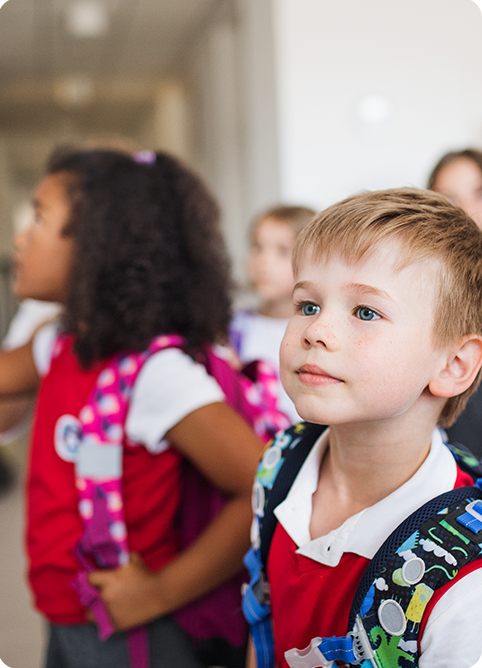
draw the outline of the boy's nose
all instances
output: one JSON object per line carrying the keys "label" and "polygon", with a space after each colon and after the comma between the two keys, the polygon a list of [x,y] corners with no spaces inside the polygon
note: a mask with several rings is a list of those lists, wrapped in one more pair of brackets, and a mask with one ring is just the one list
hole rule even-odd
{"label": "boy's nose", "polygon": [[315,318],[311,319],[304,332],[303,335],[306,345],[313,346],[321,346],[329,350],[338,348],[339,338],[337,333],[338,329],[335,322],[335,318],[326,312],[322,312]]}

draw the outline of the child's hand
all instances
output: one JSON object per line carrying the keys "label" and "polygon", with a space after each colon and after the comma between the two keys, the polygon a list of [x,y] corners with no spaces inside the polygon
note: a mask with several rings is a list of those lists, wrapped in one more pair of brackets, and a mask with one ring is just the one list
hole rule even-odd
{"label": "child's hand", "polygon": [[129,564],[114,570],[101,570],[90,573],[89,578],[90,584],[97,588],[107,608],[114,626],[117,630],[122,631],[148,622],[164,614],[161,601],[154,591],[153,584],[154,574],[144,564],[139,554],[131,553]]}

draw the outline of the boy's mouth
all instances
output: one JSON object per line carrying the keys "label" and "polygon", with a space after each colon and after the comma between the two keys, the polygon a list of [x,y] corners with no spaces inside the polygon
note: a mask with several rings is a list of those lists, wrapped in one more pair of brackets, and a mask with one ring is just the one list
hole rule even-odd
{"label": "boy's mouth", "polygon": [[343,382],[339,379],[334,377],[318,366],[310,364],[305,364],[298,368],[295,372],[298,375],[300,382],[306,385],[314,385],[318,386],[335,384]]}

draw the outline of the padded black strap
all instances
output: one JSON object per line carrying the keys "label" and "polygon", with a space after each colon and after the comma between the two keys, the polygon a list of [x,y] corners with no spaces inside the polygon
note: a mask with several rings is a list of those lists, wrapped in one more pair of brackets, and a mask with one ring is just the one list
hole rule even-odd
{"label": "padded black strap", "polygon": [[353,600],[350,612],[348,626],[349,631],[354,627],[356,615],[358,614],[369,589],[376,578],[384,569],[387,561],[413,533],[440,511],[455,504],[467,502],[471,499],[482,498],[482,491],[476,487],[460,487],[440,495],[429,501],[415,511],[409,516],[390,534],[369,563],[361,579]]}
{"label": "padded black strap", "polygon": [[[304,423],[304,429],[298,442],[294,441],[288,449],[284,460],[271,489],[265,491],[268,497],[263,517],[260,523],[260,550],[262,562],[265,570],[271,543],[277,523],[274,510],[286,497],[301,467],[315,443],[327,426],[308,423]],[[291,427],[287,432],[294,434],[296,427]]]}

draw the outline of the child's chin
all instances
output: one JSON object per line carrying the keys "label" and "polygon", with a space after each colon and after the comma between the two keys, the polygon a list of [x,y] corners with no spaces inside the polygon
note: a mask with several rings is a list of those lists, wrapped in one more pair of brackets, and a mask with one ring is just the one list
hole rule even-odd
{"label": "child's chin", "polygon": [[303,421],[310,422],[316,424],[329,424],[326,420],[326,416],[321,414],[318,406],[318,410],[308,405],[306,401],[302,401],[295,404],[296,411]]}

